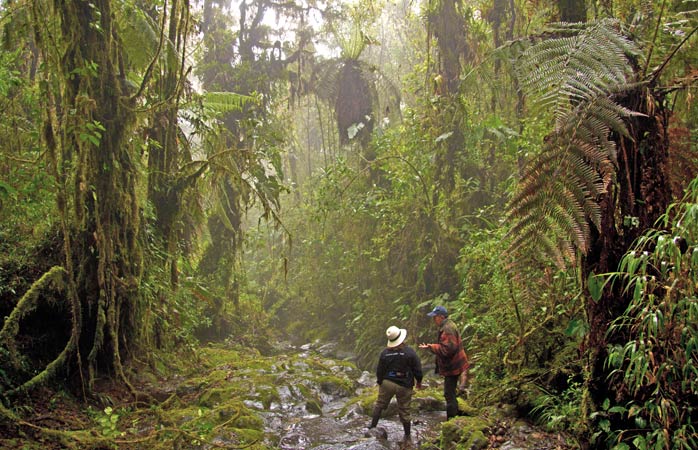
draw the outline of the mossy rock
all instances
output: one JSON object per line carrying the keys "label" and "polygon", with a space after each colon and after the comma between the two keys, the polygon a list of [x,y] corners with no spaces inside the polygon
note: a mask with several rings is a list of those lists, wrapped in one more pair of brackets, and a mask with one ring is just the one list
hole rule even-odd
{"label": "mossy rock", "polygon": [[259,395],[259,399],[263,404],[265,409],[269,409],[273,402],[280,402],[280,397],[276,388],[272,387],[265,387],[267,388],[262,388],[257,391]]}
{"label": "mossy rock", "polygon": [[178,427],[185,423],[193,421],[205,414],[207,410],[206,408],[201,408],[195,405],[182,408],[173,409],[165,411],[161,414],[159,419],[162,424],[166,426],[173,426]]}
{"label": "mossy rock", "polygon": [[457,417],[442,424],[440,440],[440,448],[445,449],[481,450],[487,448],[489,444],[485,431],[489,428],[490,424],[481,418],[477,417]]}
{"label": "mossy rock", "polygon": [[359,403],[364,414],[369,415],[372,413],[373,407],[377,399],[379,390],[375,389],[370,391],[370,392],[352,400],[345,405],[345,409],[350,403]]}
{"label": "mossy rock", "polygon": [[216,388],[208,390],[202,393],[199,399],[198,404],[204,407],[214,407],[219,404],[228,402],[231,399],[236,397],[233,391],[229,386],[225,388]]}
{"label": "mossy rock", "polygon": [[253,411],[238,401],[232,401],[216,410],[217,420],[218,423],[227,423],[226,428],[231,427],[258,430],[262,430],[264,426],[264,420]]}
{"label": "mossy rock", "polygon": [[416,406],[420,411],[445,411],[446,405],[444,400],[430,395],[428,396],[424,396],[420,395],[412,398],[412,404]]}
{"label": "mossy rock", "polygon": [[342,378],[334,376],[325,376],[318,379],[320,390],[325,393],[331,395],[344,396],[342,397],[350,396],[353,392],[353,382],[346,378]]}
{"label": "mossy rock", "polygon": [[458,401],[458,407],[461,414],[465,416],[475,417],[480,415],[480,410],[472,406],[467,402],[459,398]]}
{"label": "mossy rock", "polygon": [[234,428],[230,431],[232,431],[236,434],[237,438],[239,444],[248,445],[240,448],[253,449],[265,449],[269,448],[264,444],[264,432],[256,429],[244,428]]}
{"label": "mossy rock", "polygon": [[306,402],[305,407],[306,411],[307,411],[312,414],[317,414],[322,415],[322,407],[320,402],[316,400],[312,399],[308,399]]}
{"label": "mossy rock", "polygon": [[237,417],[232,421],[230,425],[236,428],[249,430],[262,431],[264,427],[264,422],[262,418],[248,411],[247,415],[244,413]]}
{"label": "mossy rock", "polygon": [[225,365],[229,365],[233,366],[240,362],[241,360],[254,358],[255,349],[249,349],[248,352],[253,352],[245,355],[245,359],[236,351],[227,348],[223,348],[213,345],[208,346],[200,349],[200,354],[202,365],[209,367],[217,367]]}

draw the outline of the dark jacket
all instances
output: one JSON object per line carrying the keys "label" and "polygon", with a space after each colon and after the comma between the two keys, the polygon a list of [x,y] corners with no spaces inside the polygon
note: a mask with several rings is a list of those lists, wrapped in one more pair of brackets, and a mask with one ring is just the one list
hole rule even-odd
{"label": "dark jacket", "polygon": [[403,344],[399,346],[391,348],[385,348],[381,353],[376,371],[377,383],[380,385],[384,379],[390,380],[402,386],[410,388],[414,386],[414,381],[421,383],[423,377],[420,359],[412,348]]}
{"label": "dark jacket", "polygon": [[438,343],[432,345],[430,349],[436,356],[436,372],[443,376],[449,376],[458,375],[462,372],[467,370],[469,366],[468,360],[463,348],[461,338],[457,329],[453,321],[446,319],[441,325],[438,332]]}

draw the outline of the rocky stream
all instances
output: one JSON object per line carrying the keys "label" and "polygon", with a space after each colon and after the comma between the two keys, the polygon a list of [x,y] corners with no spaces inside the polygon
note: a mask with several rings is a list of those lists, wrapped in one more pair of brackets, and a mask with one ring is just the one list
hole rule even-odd
{"label": "rocky stream", "polygon": [[564,449],[571,448],[561,436],[544,432],[524,422],[503,413],[506,409],[481,412],[463,402],[463,408],[469,415],[446,422],[441,378],[425,369],[424,389],[416,392],[413,401],[413,431],[411,439],[405,441],[394,400],[384,414],[376,430],[367,430],[371,410],[377,394],[374,375],[366,371],[359,371],[351,361],[351,355],[338,353],[334,345],[308,344],[298,347],[286,344],[277,348],[266,367],[236,373],[229,380],[234,383],[249,384],[249,390],[243,404],[263,419],[264,444],[265,448],[333,450],[424,449],[474,449],[499,448],[505,450],[536,449]]}
{"label": "rocky stream", "polygon": [[375,430],[366,429],[378,391],[373,374],[358,369],[349,355],[338,352],[334,345],[309,344],[297,347],[286,343],[264,354],[245,347],[227,343],[206,346],[189,352],[195,359],[185,362],[172,357],[153,370],[135,370],[129,375],[139,391],[148,394],[150,400],[133,402],[131,395],[115,387],[99,386],[103,399],[86,409],[82,402],[62,391],[46,391],[35,396],[26,421],[54,431],[50,433],[35,433],[36,426],[9,432],[0,427],[0,448],[30,450],[67,449],[170,450],[175,449],[210,450],[214,449],[351,450],[443,449],[472,450],[495,448],[506,450],[575,448],[560,435],[545,432],[515,417],[505,405],[478,409],[459,399],[466,415],[446,421],[441,378],[425,370],[424,388],[415,392],[412,403],[413,419],[411,439],[405,440],[394,399]]}

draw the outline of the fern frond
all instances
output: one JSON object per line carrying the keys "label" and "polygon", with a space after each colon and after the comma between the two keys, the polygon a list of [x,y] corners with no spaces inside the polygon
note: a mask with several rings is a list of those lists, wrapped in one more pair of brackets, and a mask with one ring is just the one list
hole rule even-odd
{"label": "fern frond", "polygon": [[[118,19],[117,24],[122,30],[119,35],[123,43],[124,52],[130,63],[129,66],[134,67],[138,70],[143,70],[156,55],[161,33],[161,24],[155,19],[131,2],[117,2],[115,13]],[[165,37],[163,43],[163,52],[159,55],[159,59],[170,58],[166,63],[176,66],[180,56],[175,44]],[[136,78],[140,77],[136,73],[129,75]]]}
{"label": "fern frond", "polygon": [[599,201],[614,178],[617,168],[617,150],[613,136],[629,137],[627,119],[637,114],[616,102],[629,89],[636,86],[633,69],[640,56],[639,49],[621,33],[618,22],[606,20],[588,24],[560,24],[554,31],[555,37],[527,48],[518,59],[517,71],[521,87],[534,104],[549,111],[554,119],[554,124],[541,154],[524,167],[517,193],[511,200],[507,217],[512,224],[508,234],[510,244],[507,253],[517,261],[535,252],[542,253],[561,269],[574,262],[575,252],[587,253],[593,227],[600,228],[601,212]]}
{"label": "fern frond", "polygon": [[313,76],[314,83],[310,83],[313,90],[320,99],[329,103],[334,103],[338,95],[338,81],[343,64],[343,60],[337,59],[331,59],[320,62],[314,69]]}
{"label": "fern frond", "polygon": [[217,114],[224,114],[224,113],[241,111],[246,104],[256,101],[254,97],[230,92],[207,92],[203,94],[203,106],[210,112]]}
{"label": "fern frond", "polygon": [[544,41],[525,50],[517,62],[516,70],[523,90],[532,95],[537,105],[544,109],[552,109],[557,113],[561,110],[567,110],[570,104],[583,103],[604,93],[615,92],[622,86],[627,86],[633,75],[632,67],[629,63],[629,58],[641,55],[637,46],[618,32],[618,21],[604,20],[579,30],[577,26],[563,24],[555,31],[560,34],[577,33],[572,35]]}

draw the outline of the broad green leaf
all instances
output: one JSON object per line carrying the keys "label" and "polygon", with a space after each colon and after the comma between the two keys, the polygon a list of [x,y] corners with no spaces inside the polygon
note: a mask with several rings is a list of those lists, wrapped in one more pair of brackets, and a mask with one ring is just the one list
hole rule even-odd
{"label": "broad green leaf", "polygon": [[588,281],[588,288],[591,296],[594,301],[597,302],[600,300],[603,292],[604,284],[603,277],[599,275],[595,275],[593,272],[589,274]]}

